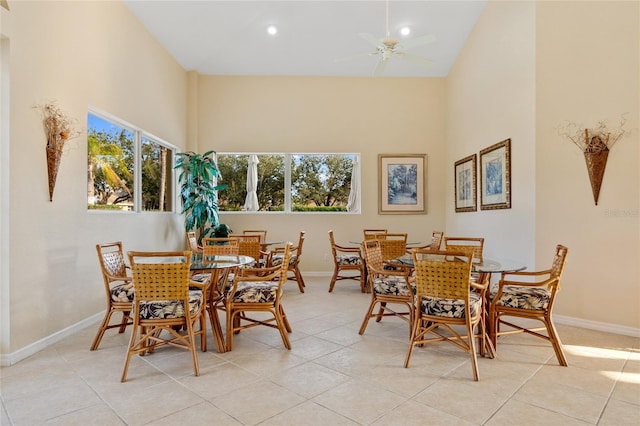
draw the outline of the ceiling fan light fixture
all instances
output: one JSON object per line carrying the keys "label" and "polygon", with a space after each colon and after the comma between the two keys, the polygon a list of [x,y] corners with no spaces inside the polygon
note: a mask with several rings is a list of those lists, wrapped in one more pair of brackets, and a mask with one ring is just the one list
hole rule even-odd
{"label": "ceiling fan light fixture", "polygon": [[267,28],[267,33],[273,36],[274,35],[276,35],[278,31],[277,27],[274,25],[269,25]]}
{"label": "ceiling fan light fixture", "polygon": [[406,26],[405,26],[401,28],[400,33],[401,35],[406,37],[407,36],[411,33],[411,31],[410,27]]}

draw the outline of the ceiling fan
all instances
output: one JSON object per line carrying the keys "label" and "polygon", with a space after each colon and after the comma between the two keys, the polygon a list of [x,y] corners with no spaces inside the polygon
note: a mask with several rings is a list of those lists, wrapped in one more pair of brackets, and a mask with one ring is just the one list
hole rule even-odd
{"label": "ceiling fan", "polygon": [[368,33],[359,33],[358,35],[373,46],[376,50],[370,53],[366,53],[358,56],[370,56],[379,55],[379,60],[374,70],[373,76],[380,76],[383,74],[388,61],[394,56],[426,67],[430,67],[434,64],[433,60],[419,56],[406,52],[406,50],[422,45],[434,42],[436,38],[432,35],[427,35],[401,41],[396,38],[390,36],[389,25],[389,0],[386,0],[386,36],[380,39]]}

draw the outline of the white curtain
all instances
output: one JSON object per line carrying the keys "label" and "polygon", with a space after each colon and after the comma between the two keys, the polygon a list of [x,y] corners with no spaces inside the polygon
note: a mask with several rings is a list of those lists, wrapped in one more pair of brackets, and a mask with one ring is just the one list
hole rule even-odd
{"label": "white curtain", "polygon": [[351,179],[351,185],[349,197],[348,202],[346,208],[348,212],[353,212],[357,213],[360,209],[360,165],[359,160],[357,154],[353,160],[352,174]]}
{"label": "white curtain", "polygon": [[258,174],[257,169],[259,161],[257,155],[253,154],[249,156],[247,172],[247,179],[246,183],[247,195],[245,200],[244,209],[247,211],[259,211],[259,205],[257,195],[257,190]]}

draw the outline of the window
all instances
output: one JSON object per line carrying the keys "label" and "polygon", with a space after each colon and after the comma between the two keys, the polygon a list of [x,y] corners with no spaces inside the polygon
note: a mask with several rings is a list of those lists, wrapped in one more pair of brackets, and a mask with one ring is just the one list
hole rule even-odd
{"label": "window", "polygon": [[132,126],[101,114],[88,112],[88,166],[87,191],[88,208],[97,210],[134,211],[173,211],[173,189],[174,175],[173,171],[174,149],[157,139]]}
{"label": "window", "polygon": [[221,176],[218,184],[227,184],[229,188],[219,191],[220,211],[303,212],[359,212],[359,182],[360,174],[358,154],[276,154],[218,153],[218,164]]}

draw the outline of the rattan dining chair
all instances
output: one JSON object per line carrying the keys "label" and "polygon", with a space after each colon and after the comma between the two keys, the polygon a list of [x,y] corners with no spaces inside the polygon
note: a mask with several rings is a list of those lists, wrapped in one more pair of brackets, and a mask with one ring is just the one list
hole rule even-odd
{"label": "rattan dining chair", "polygon": [[375,239],[383,239],[385,236],[380,234],[387,234],[389,230],[385,229],[363,229],[363,237],[366,242],[366,240]]}
{"label": "rattan dining chair", "polygon": [[[292,280],[296,282],[301,293],[304,293],[305,284],[301,273],[299,267],[301,259],[303,245],[305,238],[305,231],[300,231],[297,245],[291,247],[291,254],[288,269],[288,271],[294,275],[287,274],[287,280]],[[275,249],[271,258],[271,262],[272,266],[277,266],[282,263],[284,255],[284,248],[279,247]]]}
{"label": "rattan dining chair", "polygon": [[[484,238],[478,237],[444,237],[445,245],[445,250],[450,251],[468,251],[469,249],[473,249],[473,262],[483,262],[483,258]],[[477,281],[485,279],[485,281],[489,279],[489,274],[480,274],[476,272],[471,272],[471,280],[480,284],[484,284],[488,285],[490,283],[486,282],[482,283]]]}
{"label": "rattan dining chair", "polygon": [[[199,375],[199,369],[194,336],[199,335],[202,351],[206,351],[206,286],[190,280],[191,251],[163,252],[143,252],[129,251],[128,255],[132,270],[133,280],[136,290],[133,312],[133,328],[125,360],[121,381],[125,383],[131,358],[135,354],[143,355],[153,352],[156,348],[167,345],[188,350],[191,354],[195,376]],[[182,328],[187,333],[181,333]]]}
{"label": "rattan dining chair", "polygon": [[272,253],[269,251],[264,251],[261,249],[263,240],[259,234],[244,233],[242,234],[229,234],[229,238],[234,238],[238,240],[239,248],[238,254],[252,257],[255,262],[247,267],[254,268],[258,268],[270,266]]}
{"label": "rattan dining chair", "polygon": [[226,237],[221,237],[219,238],[203,238],[202,243],[202,252],[204,256],[225,255],[239,255],[239,243],[236,238]]}
{"label": "rattan dining chair", "polygon": [[[226,296],[226,329],[227,351],[232,351],[234,335],[240,331],[261,325],[278,329],[285,348],[292,349],[288,336],[292,330],[281,302],[283,290],[283,286],[287,279],[287,272],[291,254],[292,244],[288,243],[284,249],[282,261],[279,265],[268,268],[259,268],[259,273],[248,268],[243,269],[236,274],[232,285]],[[270,314],[268,318],[264,318],[264,313]],[[254,316],[258,312],[263,315]]]}
{"label": "rattan dining chair", "polygon": [[186,232],[186,236],[187,248],[190,250],[194,253],[199,254],[197,253],[202,253],[202,247],[198,244],[198,240],[195,232],[193,231],[188,231],[190,232]]}
{"label": "rattan dining chair", "polygon": [[[375,318],[376,322],[380,322],[384,316],[394,316],[403,319],[411,325],[413,321],[413,310],[414,290],[409,280],[409,270],[405,268],[398,270],[385,269],[385,263],[383,259],[380,244],[382,240],[373,240],[363,241],[363,247],[365,255],[368,277],[368,284],[371,291],[371,301],[359,331],[363,335],[370,319]],[[389,308],[389,304],[400,305],[408,309],[405,311],[399,311]],[[378,311],[374,313],[375,307],[379,307]]]}
{"label": "rattan dining chair", "polygon": [[[114,328],[118,328],[120,333],[124,332],[127,326],[134,323],[130,315],[134,298],[134,292],[133,279],[127,272],[130,268],[125,264],[122,242],[112,242],[114,243],[100,244],[96,245],[97,252],[103,279],[104,287],[106,295],[107,307],[104,318],[92,343],[90,350],[97,350],[106,330]],[[111,316],[117,312],[121,313],[122,317],[121,321],[116,324],[110,324]]]}
{"label": "rattan dining chair", "polygon": [[380,244],[381,253],[383,260],[389,260],[396,259],[406,254],[407,248],[407,241],[408,235],[405,233],[388,233],[384,234],[384,238],[379,240]]}
{"label": "rattan dining chair", "polygon": [[242,234],[249,235],[256,235],[260,236],[260,243],[265,243],[267,240],[267,230],[250,229],[246,229],[242,231]]}
{"label": "rattan dining chair", "polygon": [[[479,379],[475,342],[475,331],[477,327],[483,348],[486,336],[484,327],[478,327],[483,317],[483,299],[480,293],[472,291],[469,285],[472,261],[471,252],[439,251],[416,249],[412,253],[415,272],[416,300],[409,348],[405,362],[405,368],[409,366],[410,360],[415,347],[430,343],[445,341],[461,349],[470,355],[475,382]],[[464,327],[465,335],[456,328],[460,326]]]}
{"label": "rattan dining chair", "polygon": [[329,292],[332,292],[337,281],[344,280],[355,280],[360,282],[361,293],[366,291],[366,270],[360,247],[347,247],[336,244],[332,229],[328,232],[334,266],[334,272],[330,282]]}
{"label": "rattan dining chair", "polygon": [[[490,333],[494,346],[497,351],[497,336],[516,333],[526,333],[543,339],[551,343],[560,366],[568,366],[560,339],[553,323],[552,312],[555,299],[559,290],[568,251],[567,246],[557,245],[551,267],[547,270],[537,271],[503,272],[497,287],[491,294],[491,302],[489,314]],[[544,327],[538,328],[531,328],[505,320],[504,317],[513,317],[534,320],[543,323]],[[510,327],[509,331],[499,331],[502,325]],[[541,333],[542,329],[546,331],[546,335]]]}

